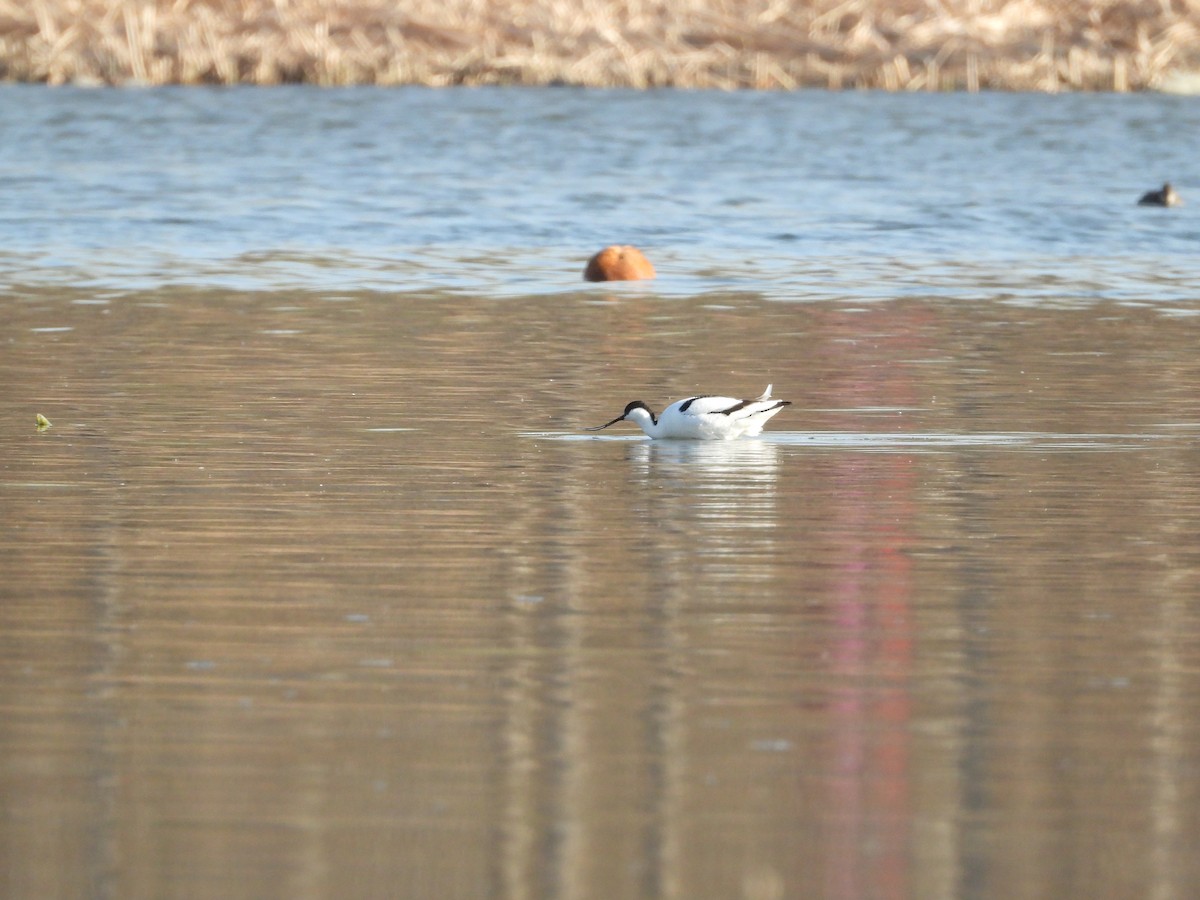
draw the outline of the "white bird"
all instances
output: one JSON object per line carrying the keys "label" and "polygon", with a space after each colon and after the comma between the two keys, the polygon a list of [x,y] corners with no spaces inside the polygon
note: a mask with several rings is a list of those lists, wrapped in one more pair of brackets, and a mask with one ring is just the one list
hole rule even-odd
{"label": "white bird", "polygon": [[697,396],[684,399],[671,404],[658,417],[643,401],[633,401],[626,406],[622,414],[604,425],[585,429],[589,431],[599,431],[626,419],[637,425],[651,438],[660,439],[729,440],[760,434],[765,423],[791,401],[770,399],[773,385],[769,385],[761,396],[752,400],[715,396]]}

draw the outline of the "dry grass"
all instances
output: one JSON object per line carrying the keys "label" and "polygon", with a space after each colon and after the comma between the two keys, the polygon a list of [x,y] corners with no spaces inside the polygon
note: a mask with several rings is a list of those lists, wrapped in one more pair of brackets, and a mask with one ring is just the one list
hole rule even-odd
{"label": "dry grass", "polygon": [[807,3],[766,0],[355,0],[0,0],[0,79],[57,83],[257,83],[305,82],[321,84],[555,84],[786,89],[805,86],[882,88],[892,90],[1137,90],[1159,86],[1166,76],[1200,70],[1200,0],[817,0]]}

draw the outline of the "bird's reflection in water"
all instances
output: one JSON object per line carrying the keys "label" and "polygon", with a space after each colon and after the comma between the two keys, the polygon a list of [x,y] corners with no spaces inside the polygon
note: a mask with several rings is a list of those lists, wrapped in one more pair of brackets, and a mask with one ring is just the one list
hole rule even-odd
{"label": "bird's reflection in water", "polygon": [[692,564],[716,580],[724,580],[723,576],[754,581],[761,564],[773,555],[779,521],[776,492],[780,464],[778,447],[760,440],[735,441],[646,441],[630,445],[629,456],[646,502],[641,512],[662,557]]}
{"label": "bird's reflection in water", "polygon": [[630,456],[642,478],[658,474],[679,480],[699,493],[734,490],[740,488],[774,483],[778,467],[778,448],[774,443],[756,439],[724,441],[674,440],[641,441],[631,444]]}

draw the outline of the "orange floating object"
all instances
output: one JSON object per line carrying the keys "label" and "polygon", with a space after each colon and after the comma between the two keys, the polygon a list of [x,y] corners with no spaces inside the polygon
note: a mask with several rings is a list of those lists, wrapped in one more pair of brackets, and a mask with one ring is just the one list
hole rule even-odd
{"label": "orange floating object", "polygon": [[612,245],[601,250],[588,261],[584,274],[584,279],[592,282],[605,281],[650,279],[656,276],[655,268],[637,248],[629,245]]}

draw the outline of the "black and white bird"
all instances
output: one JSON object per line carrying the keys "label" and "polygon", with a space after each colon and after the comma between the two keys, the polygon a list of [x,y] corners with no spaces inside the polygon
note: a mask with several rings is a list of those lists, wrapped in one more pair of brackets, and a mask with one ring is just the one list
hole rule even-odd
{"label": "black and white bird", "polygon": [[671,404],[658,416],[641,400],[630,402],[619,416],[604,425],[586,429],[590,431],[598,431],[622,421],[629,421],[639,426],[651,439],[728,440],[759,435],[767,421],[792,401],[771,399],[772,385],[768,385],[762,396],[749,400],[710,395],[689,397]]}

